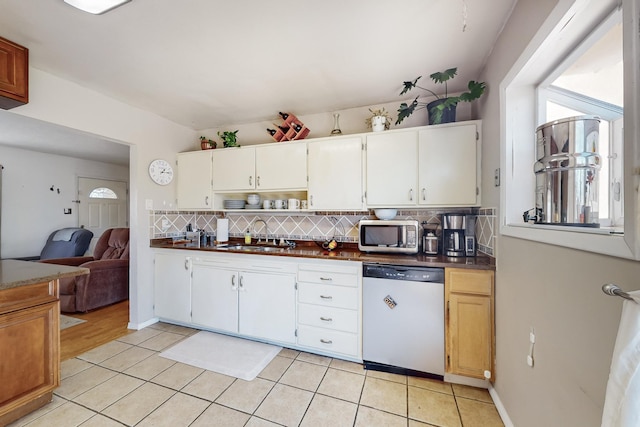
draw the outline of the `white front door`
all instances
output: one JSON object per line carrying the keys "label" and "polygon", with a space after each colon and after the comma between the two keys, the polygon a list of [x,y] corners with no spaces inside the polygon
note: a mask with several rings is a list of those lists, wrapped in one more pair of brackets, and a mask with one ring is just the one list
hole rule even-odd
{"label": "white front door", "polygon": [[127,183],[122,181],[105,180],[99,179],[78,177],[79,225],[93,232],[95,237],[99,238],[106,229],[117,227],[128,227],[128,219],[127,214],[128,198]]}

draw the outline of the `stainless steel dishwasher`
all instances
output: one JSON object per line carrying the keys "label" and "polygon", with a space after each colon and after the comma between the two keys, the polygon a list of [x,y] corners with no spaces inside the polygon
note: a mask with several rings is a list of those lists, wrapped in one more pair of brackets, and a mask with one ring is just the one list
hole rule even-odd
{"label": "stainless steel dishwasher", "polygon": [[365,368],[375,370],[434,378],[442,380],[444,375],[445,360],[444,347],[444,269],[378,264],[363,264],[363,357]]}

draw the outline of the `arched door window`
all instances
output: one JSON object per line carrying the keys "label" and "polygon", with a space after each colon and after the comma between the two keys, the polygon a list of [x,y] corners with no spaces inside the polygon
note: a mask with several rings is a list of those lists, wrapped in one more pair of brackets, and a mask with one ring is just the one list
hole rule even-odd
{"label": "arched door window", "polygon": [[104,187],[93,189],[89,195],[90,198],[109,199],[118,199],[117,194],[112,190],[108,188]]}

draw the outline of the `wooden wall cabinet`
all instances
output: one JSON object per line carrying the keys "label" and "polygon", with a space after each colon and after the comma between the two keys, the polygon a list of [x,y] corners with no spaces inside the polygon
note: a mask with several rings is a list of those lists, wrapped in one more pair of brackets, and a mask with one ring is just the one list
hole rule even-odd
{"label": "wooden wall cabinet", "polygon": [[58,280],[6,289],[0,292],[0,373],[1,380],[0,391],[0,425],[5,425],[50,402],[53,391],[60,383],[59,318]]}
{"label": "wooden wall cabinet", "polygon": [[482,379],[493,379],[494,374],[495,339],[494,316],[494,272],[489,270],[482,270],[447,268],[445,272],[445,288],[446,320],[445,324],[446,358],[446,372],[453,374]]}
{"label": "wooden wall cabinet", "polygon": [[0,37],[0,108],[5,109],[10,109],[28,103],[28,74],[29,70],[28,63],[28,49]]}

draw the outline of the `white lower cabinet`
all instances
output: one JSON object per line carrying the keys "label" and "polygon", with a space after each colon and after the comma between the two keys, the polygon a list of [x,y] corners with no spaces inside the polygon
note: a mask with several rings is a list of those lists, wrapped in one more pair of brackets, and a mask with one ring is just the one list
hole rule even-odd
{"label": "white lower cabinet", "polygon": [[191,257],[169,250],[165,252],[156,252],[154,259],[154,311],[155,315],[162,320],[173,321],[181,323],[191,323],[191,288],[190,284],[191,262]]}
{"label": "white lower cabinet", "polygon": [[362,361],[362,335],[361,306],[362,264],[358,262],[308,259],[300,258],[237,254],[208,253],[203,251],[191,251],[187,257],[183,251],[166,249],[155,252],[155,314],[161,320],[213,331],[257,339],[309,352],[356,361]]}
{"label": "white lower cabinet", "polygon": [[196,257],[193,262],[191,302],[192,308],[192,324],[214,330],[282,343],[295,343],[295,263],[274,262],[272,257],[262,257],[259,261],[244,255],[232,257]]}
{"label": "white lower cabinet", "polygon": [[344,261],[326,261],[322,261],[305,263],[298,266],[298,324],[297,329],[298,345],[323,354],[357,360],[361,360],[362,355],[361,344],[361,299],[362,267],[361,263]]}

